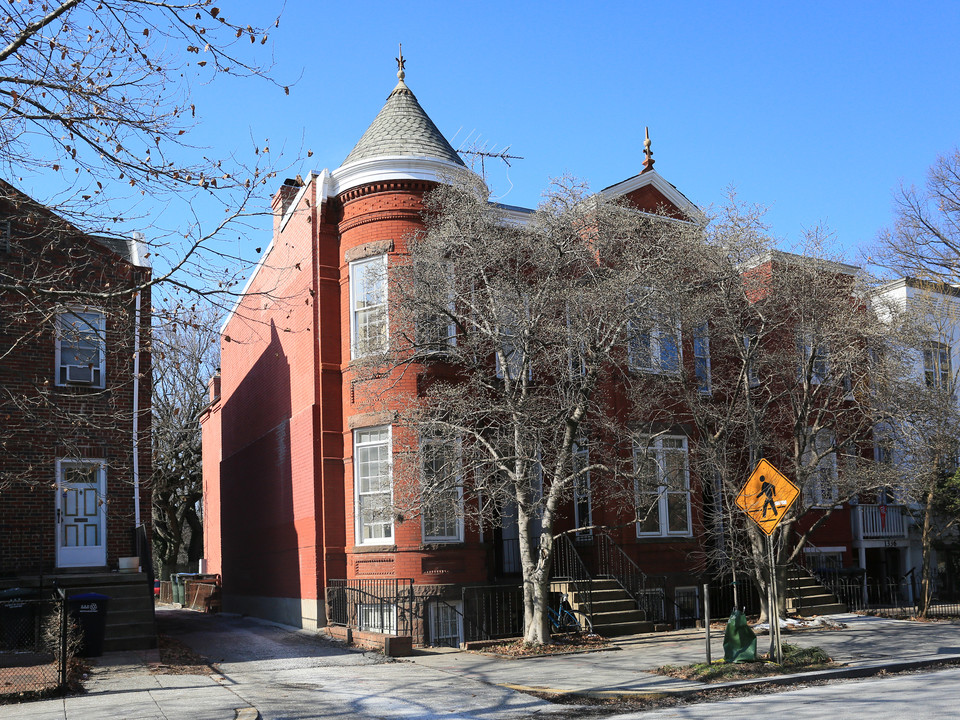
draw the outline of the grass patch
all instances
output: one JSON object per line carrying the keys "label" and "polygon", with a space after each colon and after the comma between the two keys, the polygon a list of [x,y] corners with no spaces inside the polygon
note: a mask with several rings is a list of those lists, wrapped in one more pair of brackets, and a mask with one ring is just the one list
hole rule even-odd
{"label": "grass patch", "polygon": [[783,663],[779,664],[770,661],[767,656],[761,656],[754,662],[728,663],[721,659],[710,663],[698,663],[682,666],[668,665],[657,668],[656,673],[676,678],[709,683],[745,679],[792,673],[800,671],[811,671],[839,667],[820,647],[803,648],[783,642]]}

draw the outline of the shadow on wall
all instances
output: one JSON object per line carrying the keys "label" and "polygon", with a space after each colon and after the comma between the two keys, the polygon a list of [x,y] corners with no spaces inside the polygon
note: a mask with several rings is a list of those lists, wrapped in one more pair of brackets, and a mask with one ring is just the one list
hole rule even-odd
{"label": "shadow on wall", "polygon": [[221,511],[223,592],[226,600],[231,596],[295,598],[300,596],[300,573],[298,537],[294,522],[290,439],[291,403],[290,366],[275,325],[271,320],[269,343],[222,408]]}

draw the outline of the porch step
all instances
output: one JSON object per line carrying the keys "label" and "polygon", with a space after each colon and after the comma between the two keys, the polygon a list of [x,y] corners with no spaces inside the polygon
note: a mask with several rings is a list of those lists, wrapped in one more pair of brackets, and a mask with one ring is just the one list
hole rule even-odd
{"label": "porch step", "polygon": [[637,608],[636,603],[622,587],[614,579],[594,579],[589,593],[576,591],[574,583],[556,582],[552,584],[552,591],[565,593],[572,608],[585,614],[587,610],[588,596],[592,612],[590,616],[594,632],[606,636],[613,636],[654,632],[654,623],[646,620],[643,611]]}
{"label": "porch step", "polygon": [[787,579],[788,594],[786,602],[786,609],[788,613],[804,617],[819,615],[843,613],[847,611],[847,607],[836,600],[838,599],[814,577],[804,570],[796,566],[792,566],[788,568]]}

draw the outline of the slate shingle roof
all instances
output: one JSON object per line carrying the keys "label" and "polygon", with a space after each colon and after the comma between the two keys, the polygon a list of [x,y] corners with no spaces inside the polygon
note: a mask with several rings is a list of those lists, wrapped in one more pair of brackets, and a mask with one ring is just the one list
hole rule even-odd
{"label": "slate shingle roof", "polygon": [[414,95],[401,80],[389,96],[380,112],[342,164],[347,164],[357,160],[387,156],[411,156],[436,158],[462,166],[464,163],[420,105]]}

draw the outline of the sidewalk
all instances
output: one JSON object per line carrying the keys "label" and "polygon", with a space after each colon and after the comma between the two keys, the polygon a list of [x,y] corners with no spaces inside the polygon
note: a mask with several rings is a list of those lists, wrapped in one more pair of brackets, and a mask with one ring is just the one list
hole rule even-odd
{"label": "sidewalk", "polygon": [[[682,665],[705,661],[705,634],[703,630],[689,630],[614,638],[608,651],[573,655],[516,659],[504,659],[478,654],[444,650],[422,650],[411,660],[417,664],[468,678],[515,689],[601,698],[614,696],[693,692],[709,688],[767,683],[786,684],[814,679],[867,676],[881,671],[931,666],[960,659],[960,623],[921,623],[845,614],[830,616],[831,620],[847,625],[845,629],[783,632],[782,641],[805,647],[818,646],[845,668],[732,682],[709,684],[672,678],[652,673],[656,668],[668,664]],[[711,645],[712,659],[723,658],[722,632],[713,631]],[[761,634],[758,638],[758,651],[767,652],[770,637]]]}
{"label": "sidewalk", "polygon": [[[720,687],[659,676],[650,671],[663,664],[686,664],[704,660],[704,632],[691,630],[616,638],[608,650],[582,654],[521,659],[509,659],[444,649],[420,650],[414,657],[391,663],[377,654],[345,649],[308,633],[248,618],[206,615],[180,610],[162,610],[164,629],[210,659],[216,666],[212,675],[155,674],[158,652],[110,653],[97,660],[83,695],[16,705],[0,705],[0,720],[136,720],[147,717],[168,720],[211,720],[332,717],[515,718],[563,712],[568,709],[517,691],[526,690],[591,697],[685,693]],[[909,662],[918,668],[960,659],[960,623],[919,623],[846,615],[831,618],[848,625],[843,629],[784,633],[784,641],[803,646],[818,645],[846,668],[726,684],[787,683],[830,677],[853,677],[898,668]],[[713,633],[713,658],[722,658],[722,633]],[[760,635],[757,647],[765,652],[769,639]]]}

